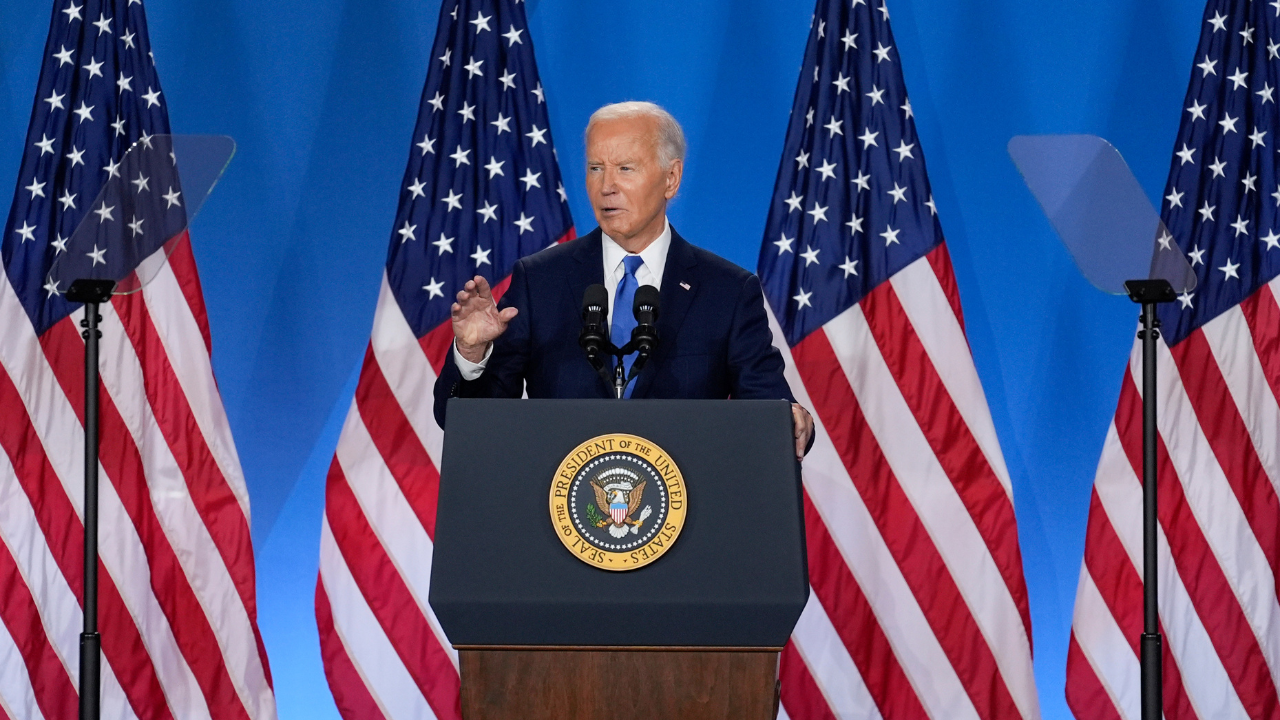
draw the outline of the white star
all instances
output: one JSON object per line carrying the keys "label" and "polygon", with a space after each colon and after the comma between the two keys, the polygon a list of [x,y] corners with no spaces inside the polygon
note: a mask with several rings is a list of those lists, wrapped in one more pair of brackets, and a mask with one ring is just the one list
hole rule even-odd
{"label": "white star", "polygon": [[506,117],[499,113],[497,120],[490,123],[497,128],[497,134],[500,135],[504,132],[511,132],[510,127],[511,117]]}
{"label": "white star", "polygon": [[937,216],[937,210],[936,205],[932,195],[930,195],[929,200],[924,203],[930,210],[932,216]]}
{"label": "white star", "polygon": [[1272,197],[1276,200],[1277,207],[1280,207],[1280,187],[1277,187],[1276,191],[1272,193]]}
{"label": "white star", "polygon": [[1274,102],[1274,94],[1275,88],[1270,87],[1268,83],[1264,83],[1264,86],[1262,90],[1255,92],[1261,98],[1260,103],[1264,105],[1268,102]]}
{"label": "white star", "polygon": [[411,225],[407,219],[402,228],[396,231],[401,237],[401,244],[411,240],[416,240],[415,232],[416,230],[416,225]]}
{"label": "white star", "polygon": [[1274,1],[1268,4],[1276,8],[1276,14],[1279,19],[1280,17],[1280,0],[1272,0]]}
{"label": "white star", "polygon": [[810,107],[806,114],[806,127],[810,127],[813,123],[814,117],[814,108]]}
{"label": "white star", "polygon": [[496,161],[496,157],[492,156],[490,162],[484,166],[489,173],[489,179],[491,179],[497,175],[505,175],[501,167],[505,164],[505,161]]}
{"label": "white star", "polygon": [[33,176],[32,184],[23,188],[31,193],[31,198],[33,201],[36,196],[45,197],[43,189],[46,183],[40,182],[35,178]]}
{"label": "white star", "polygon": [[73,147],[72,151],[66,155],[66,158],[70,160],[73,168],[76,165],[84,165],[82,158],[85,152],[84,150],[79,150]]}
{"label": "white star", "polygon": [[486,199],[484,206],[476,211],[479,214],[484,218],[482,222],[486,223],[490,220],[496,220],[496,211],[499,207],[495,204],[490,204]]}
{"label": "white star", "polygon": [[132,92],[131,81],[133,76],[125,76],[120,74],[117,81],[118,90],[119,94],[128,91]]}
{"label": "white star", "polygon": [[821,38],[825,37],[825,20],[819,21],[818,32],[818,36],[821,40]]}
{"label": "white star", "polygon": [[824,160],[823,164],[816,170],[822,175],[824,180],[833,178],[835,175],[835,171],[836,165],[827,160]]}
{"label": "white star", "polygon": [[1228,19],[1219,12],[1215,11],[1215,16],[1207,21],[1214,27],[1214,31],[1225,31],[1225,20]]}
{"label": "white star", "polygon": [[477,33],[491,29],[488,23],[492,16],[484,16],[478,10],[477,17],[473,20],[468,22],[476,26],[476,33]]}
{"label": "white star", "polygon": [[803,198],[797,195],[793,189],[789,198],[783,201],[789,206],[789,213],[801,210],[802,208],[802,202]]}
{"label": "white star", "polygon": [[105,17],[105,13],[100,13],[100,19],[92,23],[91,24],[97,27],[99,32],[99,36],[105,33],[111,34],[110,24],[111,19]]}
{"label": "white star", "polygon": [[95,266],[98,264],[106,264],[104,257],[107,248],[98,249],[96,242],[93,247],[93,250],[85,255],[93,260],[91,267]]}
{"label": "white star", "polygon": [[531,91],[537,98],[538,103],[541,104],[545,102],[544,92],[539,82],[534,90]]}
{"label": "white star", "polygon": [[850,228],[851,235],[855,235],[859,232],[863,232],[863,219],[855,214],[851,216],[851,220],[844,224]]}
{"label": "white star", "polygon": [[904,119],[909,119],[913,117],[913,110],[910,103],[909,99],[906,99],[903,105],[899,107],[904,111]]}
{"label": "white star", "polygon": [[845,51],[856,49],[856,42],[857,34],[850,33],[850,31],[846,28],[845,35],[841,38],[841,42],[845,45]]}
{"label": "white star", "polygon": [[1198,211],[1201,215],[1204,221],[1214,221],[1214,211],[1216,210],[1216,206],[1211,205],[1206,201],[1200,210]]}
{"label": "white star", "polygon": [[1203,105],[1198,103],[1198,100],[1193,100],[1193,104],[1185,110],[1193,115],[1193,120],[1205,119],[1204,112],[1208,105]]}
{"label": "white star", "polygon": [[159,98],[161,94],[159,91],[155,90],[149,86],[148,88],[148,92],[142,95],[142,97],[147,103],[146,107],[159,106]]}
{"label": "white star", "polygon": [[1166,231],[1162,231],[1161,235],[1156,239],[1162,250],[1168,250],[1172,249],[1172,235]]}
{"label": "white star", "polygon": [[442,67],[449,67],[451,63],[451,48],[447,48],[444,54],[438,58],[442,63]]}
{"label": "white star", "polygon": [[481,67],[484,61],[482,60],[477,61],[474,57],[471,57],[468,64],[463,67],[469,74],[468,80],[478,75],[483,77],[483,73]]}
{"label": "white star", "polygon": [[1265,137],[1267,133],[1266,131],[1260,131],[1255,127],[1254,132],[1248,137],[1252,143],[1252,147],[1255,148],[1261,145],[1265,147]]}
{"label": "white star", "polygon": [[798,302],[798,309],[801,309],[807,306],[812,307],[810,300],[813,292],[805,292],[802,288],[797,295],[792,298]]}
{"label": "white star", "polygon": [[96,76],[99,77],[103,77],[101,70],[103,63],[91,57],[90,63],[81,67],[89,72],[89,80]]}
{"label": "white star", "polygon": [[872,51],[877,57],[877,64],[884,61],[888,60],[891,47],[885,47],[882,43],[877,43],[877,47]]}
{"label": "white star", "polygon": [[84,6],[76,6],[73,1],[67,8],[62,11],[64,13],[68,15],[68,22],[75,20],[82,20],[83,18],[81,11]]}
{"label": "white star", "polygon": [[461,209],[461,200],[464,195],[457,194],[450,188],[448,195],[441,198],[441,201],[446,202],[447,206],[446,211],[450,211],[454,209]]}
{"label": "white star", "polygon": [[415,181],[406,188],[411,194],[411,200],[417,197],[421,197],[425,198],[425,191],[424,193],[425,184],[419,179],[415,179]]}
{"label": "white star", "polygon": [[23,242],[30,241],[34,241],[34,232],[38,226],[31,225],[24,220],[22,227],[15,230],[15,232],[21,236]]}
{"label": "white star", "polygon": [[1247,226],[1249,221],[1238,214],[1236,222],[1230,224],[1235,231],[1235,235],[1238,236],[1241,234],[1247,234]]}
{"label": "white star", "polygon": [[134,216],[133,221],[127,224],[130,229],[133,237],[144,234],[142,226],[145,219]]}
{"label": "white star", "polygon": [[72,55],[72,51],[65,48],[62,44],[60,52],[54,54],[51,56],[59,60],[59,67],[68,64],[73,64]]}
{"label": "white star", "polygon": [[446,252],[453,254],[452,242],[456,238],[448,237],[442,232],[439,239],[431,244],[437,247],[438,256]]}
{"label": "white star", "polygon": [[47,299],[55,295],[61,294],[58,288],[59,283],[49,278],[43,287],[43,289],[47,291]]}
{"label": "white star", "polygon": [[782,233],[780,239],[771,244],[776,245],[779,249],[778,254],[780,255],[785,252],[793,252],[792,245],[794,239],[786,237],[785,233]]}
{"label": "white star", "polygon": [[1195,295],[1185,290],[1183,293],[1177,296],[1177,298],[1181,305],[1181,309],[1188,309],[1192,308],[1192,299]]}
{"label": "white star", "polygon": [[1267,249],[1275,249],[1280,248],[1280,234],[1278,234],[1273,230],[1269,230],[1267,234],[1260,239],[1267,245]]}
{"label": "white star", "polygon": [[1224,133],[1231,132],[1236,132],[1235,124],[1239,118],[1233,118],[1228,114],[1224,112],[1224,118],[1218,123],[1223,127]]}
{"label": "white star", "polygon": [[864,145],[864,149],[870,146],[878,146],[876,139],[879,133],[870,131],[869,127],[864,130],[864,134],[857,139],[862,141]]}
{"label": "white star", "polygon": [[113,177],[120,177],[119,169],[120,167],[120,163],[114,159],[109,161],[107,165],[102,168],[108,175],[108,180]]}
{"label": "white star", "polygon": [[1206,77],[1210,74],[1216,74],[1216,61],[1210,59],[1206,53],[1205,60],[1197,65],[1203,72],[1202,77]]}
{"label": "white star", "polygon": [[456,151],[448,157],[455,160],[455,168],[460,167],[461,164],[471,164],[468,155],[469,157],[470,150],[463,150],[460,145],[458,145]]}
{"label": "white star", "polygon": [[42,132],[42,140],[32,146],[41,148],[41,155],[48,153],[51,154],[54,152],[52,147],[54,140],[48,138]]}
{"label": "white star", "polygon": [[92,121],[92,116],[91,112],[94,108],[94,106],[87,106],[85,102],[82,101],[80,107],[74,110],[73,113],[78,116],[81,123],[87,120]]}
{"label": "white star", "polygon": [[829,131],[829,137],[834,137],[835,134],[839,134],[843,135],[842,126],[842,121],[838,121],[833,115],[829,123],[823,127]]}
{"label": "white star", "polygon": [[535,218],[531,217],[526,218],[525,214],[521,212],[520,218],[512,223],[518,227],[519,227],[519,234],[522,234],[527,231],[529,232],[533,232],[532,223]]}
{"label": "white star", "polygon": [[1275,59],[1280,58],[1280,42],[1269,41],[1267,46],[1268,54],[1268,59]]}
{"label": "white star", "polygon": [[73,209],[77,209],[74,201],[77,195],[70,192],[69,189],[64,189],[63,195],[58,198],[58,202],[62,204],[62,210]]}
{"label": "white star", "polygon": [[533,124],[531,133],[526,133],[525,136],[531,138],[531,147],[535,147],[540,143],[546,144],[545,135],[547,131],[546,129],[539,129],[537,125]]}
{"label": "white star", "polygon": [[145,190],[149,190],[149,178],[140,174],[130,183],[135,185],[136,189],[135,193],[140,193]]}
{"label": "white star", "polygon": [[865,95],[871,99],[871,103],[873,107],[877,104],[883,104],[883,100],[882,97],[885,91],[873,85],[873,90]]}
{"label": "white star", "polygon": [[1256,191],[1256,183],[1257,177],[1248,172],[1245,177],[1240,181],[1245,188],[1245,192],[1246,194],[1251,191]]}
{"label": "white star", "polygon": [[1182,161],[1182,165],[1189,163],[1194,163],[1193,156],[1195,150],[1188,147],[1184,142],[1182,150],[1175,153]]}
{"label": "white star", "polygon": [[433,106],[433,111],[443,111],[444,97],[438,90],[433,97],[427,102]]}
{"label": "white star", "polygon": [[817,249],[810,246],[808,250],[800,255],[801,257],[805,259],[805,265],[806,267],[811,264],[820,264],[817,258],[820,249]]}
{"label": "white star", "polygon": [[1190,264],[1193,268],[1198,264],[1203,264],[1203,255],[1206,250],[1199,249],[1197,245],[1192,251],[1187,254],[1190,259]]}
{"label": "white star", "polygon": [[126,28],[126,33],[121,36],[121,41],[125,44],[126,48],[130,49],[134,48],[134,41],[135,35],[130,31]]}
{"label": "white star", "polygon": [[863,173],[860,168],[857,176],[850,181],[858,186],[860,190],[869,190],[869,180],[871,176]]}
{"label": "white star", "polygon": [[1182,207],[1181,198],[1183,197],[1184,193],[1177,191],[1175,188],[1171,190],[1170,194],[1164,197],[1169,201],[1170,208],[1175,207]]}
{"label": "white star", "polygon": [[893,197],[894,205],[901,201],[905,201],[906,200],[905,196],[907,189],[906,187],[900,187],[895,181],[893,189],[886,193]]}
{"label": "white star", "polygon": [[161,196],[166,200],[166,209],[181,205],[180,199],[181,193],[173,190],[172,186],[169,186],[169,192]]}
{"label": "white star", "polygon": [[534,187],[541,187],[538,179],[542,173],[533,173],[531,168],[527,168],[524,176],[520,180],[525,183],[525,191],[527,191]]}
{"label": "white star", "polygon": [[558,183],[557,188],[557,192],[562,202],[567,202],[567,194],[564,187],[562,183]]}
{"label": "white star", "polygon": [[505,89],[515,89],[515,84],[514,80],[516,76],[505,69],[504,72],[499,78]]}
{"label": "white star", "polygon": [[889,20],[889,12],[886,4],[882,4],[880,8],[878,8],[881,13],[884,20]]}
{"label": "white star", "polygon": [[813,208],[806,213],[811,215],[815,224],[820,221],[824,221],[827,219],[825,213],[829,206],[820,206],[815,202]]}
{"label": "white star", "polygon": [[458,112],[463,118],[462,122],[465,124],[466,122],[475,120],[474,110],[477,108],[473,105],[471,105],[464,100],[464,103],[462,107]]}
{"label": "white star", "polygon": [[491,264],[489,257],[491,250],[485,250],[477,246],[475,252],[469,256],[475,261],[477,268],[482,264]]}
{"label": "white star", "polygon": [[1239,279],[1238,270],[1241,264],[1237,263],[1233,263],[1229,257],[1226,265],[1217,268],[1224,273],[1224,280],[1229,279]]}
{"label": "white star", "polygon": [[858,261],[853,261],[847,255],[844,263],[838,266],[845,274],[845,279],[851,276],[855,276],[858,274],[856,267]]}
{"label": "white star", "polygon": [[1213,177],[1225,177],[1224,169],[1227,164],[1216,157],[1214,164],[1213,163],[1208,166],[1213,172]]}
{"label": "white star", "polygon": [[424,134],[423,140],[415,145],[420,148],[421,148],[423,157],[428,153],[435,154],[434,145],[435,140],[429,137],[429,134]]}
{"label": "white star", "polygon": [[849,91],[849,83],[851,79],[844,76],[842,72],[840,72],[837,79],[832,84],[836,86],[838,96],[841,92],[845,92]]}
{"label": "white star", "polygon": [[62,101],[66,96],[63,94],[58,94],[54,89],[48,99],[47,97],[44,101],[50,104],[50,112],[56,109],[66,109]]}
{"label": "white star", "polygon": [[428,300],[438,297],[443,297],[444,295],[443,290],[442,292],[443,283],[432,277],[429,283],[422,288],[428,292]]}
{"label": "white star", "polygon": [[797,163],[797,171],[809,166],[810,153],[802,150],[795,159]]}
{"label": "white star", "polygon": [[914,148],[914,144],[906,144],[905,140],[901,140],[898,148],[896,148],[892,151],[899,153],[899,162],[907,158],[915,159],[912,153],[912,148]]}
{"label": "white star", "polygon": [[1243,45],[1247,45],[1253,42],[1255,29],[1247,25],[1246,25],[1243,30],[1238,33],[1243,39]]}
{"label": "white star", "polygon": [[818,66],[815,66],[814,71],[813,78],[813,82],[816,83],[819,81],[819,76],[820,70]]}
{"label": "white star", "polygon": [[509,41],[509,47],[512,47],[515,43],[523,44],[521,37],[523,30],[518,30],[514,28],[514,25],[509,25],[509,29],[508,32],[502,35]]}
{"label": "white star", "polygon": [[1238,89],[1247,86],[1247,74],[1240,69],[1237,69],[1236,73],[1227,78],[1233,82],[1233,89]]}
{"label": "white star", "polygon": [[880,234],[881,237],[885,238],[886,246],[893,244],[900,244],[898,236],[901,231],[886,225],[886,231]]}

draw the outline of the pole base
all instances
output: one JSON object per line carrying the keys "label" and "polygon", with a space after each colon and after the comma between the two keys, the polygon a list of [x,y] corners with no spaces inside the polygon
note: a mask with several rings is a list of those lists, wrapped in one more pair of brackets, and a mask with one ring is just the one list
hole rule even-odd
{"label": "pole base", "polygon": [[1158,633],[1142,633],[1140,647],[1141,682],[1141,720],[1159,720],[1162,716],[1162,635]]}
{"label": "pole base", "polygon": [[100,673],[101,641],[100,634],[96,633],[80,633],[80,659],[79,716],[80,720],[97,720],[100,716]]}

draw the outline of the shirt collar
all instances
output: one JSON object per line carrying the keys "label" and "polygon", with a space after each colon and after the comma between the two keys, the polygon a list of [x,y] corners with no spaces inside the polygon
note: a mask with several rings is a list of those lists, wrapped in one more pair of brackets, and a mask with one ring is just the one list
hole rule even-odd
{"label": "shirt collar", "polygon": [[[650,271],[659,282],[662,277],[672,237],[669,219],[664,218],[664,230],[658,237],[643,250],[639,254]],[[602,231],[602,240],[603,262],[606,280],[612,277],[623,260],[629,253],[615,241]]]}

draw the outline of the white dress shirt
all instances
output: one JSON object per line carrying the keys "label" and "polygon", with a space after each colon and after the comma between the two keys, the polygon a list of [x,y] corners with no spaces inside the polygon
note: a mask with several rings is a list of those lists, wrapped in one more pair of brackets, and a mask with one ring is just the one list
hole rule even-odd
{"label": "white dress shirt", "polygon": [[[664,231],[639,254],[644,263],[636,270],[636,278],[639,285],[649,285],[660,289],[672,236],[669,221],[664,218]],[[617,287],[625,275],[624,259],[630,254],[606,234],[602,234],[602,264],[604,283],[608,293],[610,326],[611,328]],[[458,352],[455,341],[452,355],[464,381],[472,381],[481,376],[494,348],[492,342],[479,363],[470,362]],[[630,312],[629,307],[623,311]]]}

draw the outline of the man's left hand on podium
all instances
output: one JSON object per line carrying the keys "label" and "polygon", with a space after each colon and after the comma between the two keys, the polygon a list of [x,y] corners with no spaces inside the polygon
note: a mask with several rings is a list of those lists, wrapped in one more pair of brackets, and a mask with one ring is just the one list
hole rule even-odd
{"label": "man's left hand on podium", "polygon": [[797,460],[802,460],[809,448],[813,435],[814,427],[813,420],[809,412],[799,403],[792,403],[793,423],[796,444],[795,448]]}

